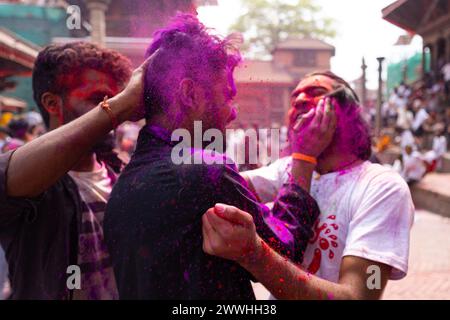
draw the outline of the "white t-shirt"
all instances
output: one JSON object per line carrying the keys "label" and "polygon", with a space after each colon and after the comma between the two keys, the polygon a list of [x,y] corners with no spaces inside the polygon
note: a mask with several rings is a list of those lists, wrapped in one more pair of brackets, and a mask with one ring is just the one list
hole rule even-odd
{"label": "white t-shirt", "polygon": [[403,129],[408,130],[411,128],[411,124],[413,123],[414,119],[412,112],[407,110],[406,107],[399,107],[398,110],[397,126]]}
{"label": "white t-shirt", "polygon": [[450,81],[450,63],[448,63],[444,65],[442,69],[442,73],[444,77],[445,82]]}
{"label": "white t-shirt", "polygon": [[[307,247],[304,258],[303,267],[306,271],[328,281],[338,282],[341,262],[344,256],[355,256],[386,264],[392,267],[390,279],[401,279],[406,275],[408,268],[409,242],[410,230],[413,222],[414,208],[408,186],[400,176],[392,170],[379,165],[368,162],[348,170],[319,176],[315,174],[312,181],[311,194],[318,203],[321,213],[314,227],[314,235]],[[259,196],[263,202],[270,202],[274,200],[281,186],[288,181],[291,170],[292,160],[290,156],[276,161],[272,165],[244,173],[249,177]]]}
{"label": "white t-shirt", "polygon": [[411,155],[403,154],[403,170],[402,175],[406,181],[419,181],[423,178],[425,174],[427,169],[423,161],[423,157],[418,151],[414,151]]}
{"label": "white t-shirt", "polygon": [[447,151],[447,141],[446,137],[442,135],[443,136],[437,136],[433,138],[433,147],[432,149],[436,154],[438,158],[444,156]]}
{"label": "white t-shirt", "polygon": [[409,130],[405,130],[401,135],[401,140],[400,144],[402,151],[405,150],[406,146],[411,146],[414,150],[417,149],[417,148],[414,137],[411,131]]}
{"label": "white t-shirt", "polygon": [[412,125],[412,129],[415,131],[419,129],[422,125],[428,118],[429,116],[426,110],[422,108],[419,111],[416,115],[414,121]]}

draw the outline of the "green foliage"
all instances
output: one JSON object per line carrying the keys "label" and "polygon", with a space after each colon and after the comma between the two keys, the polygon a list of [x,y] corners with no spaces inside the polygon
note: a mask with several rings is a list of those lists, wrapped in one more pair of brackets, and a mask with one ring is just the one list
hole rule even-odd
{"label": "green foliage", "polygon": [[241,0],[242,4],[246,8],[246,13],[239,17],[236,22],[232,25],[230,31],[242,33],[245,41],[242,50],[253,53],[256,56],[264,56],[270,54],[277,44],[289,37],[310,37],[320,39],[332,38],[336,35],[333,26],[334,21],[330,18],[320,16],[321,7],[312,0]]}

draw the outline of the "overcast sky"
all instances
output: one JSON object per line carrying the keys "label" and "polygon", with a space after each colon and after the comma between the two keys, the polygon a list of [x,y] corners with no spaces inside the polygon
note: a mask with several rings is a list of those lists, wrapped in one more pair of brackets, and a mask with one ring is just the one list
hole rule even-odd
{"label": "overcast sky", "polygon": [[[337,36],[329,42],[336,47],[336,55],[332,60],[332,70],[349,81],[356,79],[361,75],[361,58],[365,56],[368,67],[368,87],[373,89],[377,88],[377,56],[385,56],[390,61],[398,61],[409,55],[421,51],[422,42],[420,37],[415,37],[411,46],[393,46],[399,36],[406,32],[382,19],[381,10],[395,0],[313,0],[322,7],[322,15],[334,18]],[[240,0],[218,0],[219,6],[199,8],[199,17],[207,26],[215,28],[222,34],[226,34],[229,27],[237,16],[243,12],[240,6]]]}

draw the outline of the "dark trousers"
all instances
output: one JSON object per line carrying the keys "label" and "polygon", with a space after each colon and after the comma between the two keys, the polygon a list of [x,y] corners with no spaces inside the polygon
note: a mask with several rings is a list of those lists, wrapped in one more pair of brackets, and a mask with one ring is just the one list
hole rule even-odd
{"label": "dark trousers", "polygon": [[450,100],[450,81],[446,81],[445,84],[445,89],[446,97],[447,101]]}

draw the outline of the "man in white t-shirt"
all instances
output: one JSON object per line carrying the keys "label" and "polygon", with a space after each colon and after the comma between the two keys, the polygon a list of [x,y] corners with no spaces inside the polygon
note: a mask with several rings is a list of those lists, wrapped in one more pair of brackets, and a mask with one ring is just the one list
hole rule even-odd
{"label": "man in white t-shirt", "polygon": [[425,121],[429,118],[429,114],[428,113],[424,108],[420,108],[416,114],[414,120],[412,124],[412,129],[416,132],[420,130]]}
{"label": "man in white t-shirt", "polygon": [[441,72],[443,75],[445,83],[445,87],[447,99],[450,95],[450,62],[448,62],[442,67]]}
{"label": "man in white t-shirt", "polygon": [[414,183],[420,181],[425,175],[427,171],[427,167],[422,154],[418,151],[413,149],[413,146],[407,145],[404,150],[402,155],[403,159],[403,169],[401,173],[402,177],[404,178],[406,182],[410,183]]}
{"label": "man in white t-shirt", "polygon": [[430,166],[430,171],[438,170],[442,168],[443,157],[447,152],[447,139],[445,135],[445,128],[446,127],[442,126],[437,129],[437,135],[433,138],[432,149],[424,154],[423,158]]}
{"label": "man in white t-shirt", "polygon": [[[262,201],[273,201],[280,187],[297,176],[296,168],[299,161],[310,162],[315,171],[311,181],[310,191],[320,207],[321,213],[314,229],[314,234],[306,250],[302,265],[294,265],[276,253],[257,236],[248,214],[234,207],[226,207],[226,213],[221,213],[222,223],[213,222],[203,226],[205,251],[210,254],[237,261],[270,291],[276,299],[379,299],[389,279],[397,280],[406,276],[408,270],[409,236],[413,220],[414,208],[408,186],[397,173],[380,165],[368,162],[370,155],[370,141],[368,129],[360,115],[360,108],[357,97],[345,81],[329,72],[311,74],[299,83],[293,94],[290,116],[291,130],[298,118],[306,112],[303,108],[317,108],[304,103],[337,90],[346,93],[336,98],[337,129],[334,139],[323,153],[314,155],[293,155],[279,160],[267,167],[243,173]],[[318,158],[316,166],[309,156]]]}

